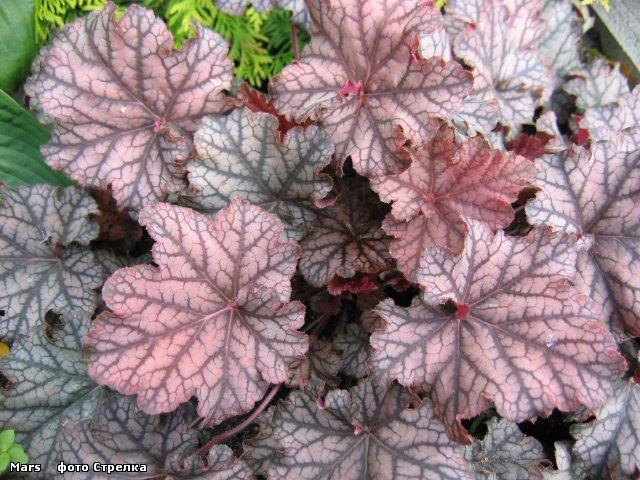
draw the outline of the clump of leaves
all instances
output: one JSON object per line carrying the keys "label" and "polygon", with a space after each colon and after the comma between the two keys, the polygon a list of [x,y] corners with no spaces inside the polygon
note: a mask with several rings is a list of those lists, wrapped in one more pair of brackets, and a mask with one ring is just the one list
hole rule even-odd
{"label": "clump of leaves", "polygon": [[[32,107],[53,132],[41,149],[47,163],[77,180],[78,186],[24,185],[2,191],[0,234],[0,338],[12,348],[0,361],[2,376],[0,427],[9,429],[43,470],[33,478],[53,478],[56,463],[144,463],[148,478],[390,479],[569,478],[627,479],[637,475],[640,464],[639,326],[640,90],[630,88],[617,67],[581,56],[582,19],[567,0],[447,2],[442,11],[421,0],[253,1],[148,0],[178,33],[178,48],[165,22],[140,5],[121,11],[112,3],[63,27],[40,53],[26,87]],[[276,52],[293,49],[292,33],[311,22],[312,38],[299,57],[270,81],[270,96],[233,79],[233,60],[257,54],[233,39],[241,27],[272,58],[252,73],[257,82]],[[187,18],[197,16],[224,34],[188,25]],[[556,102],[570,92],[576,102]]]}

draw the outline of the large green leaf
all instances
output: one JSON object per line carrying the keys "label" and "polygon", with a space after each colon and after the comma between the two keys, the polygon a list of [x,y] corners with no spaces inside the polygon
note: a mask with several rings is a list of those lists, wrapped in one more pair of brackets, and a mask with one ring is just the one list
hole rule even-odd
{"label": "large green leaf", "polygon": [[31,62],[35,56],[36,50],[34,29],[35,15],[35,0],[1,0],[0,5],[0,57],[2,61],[2,68],[0,68],[0,89],[11,91],[16,90],[20,82],[27,76]]}
{"label": "large green leaf", "polygon": [[[49,139],[48,130],[38,122],[36,118],[23,108],[4,92],[0,89],[0,180],[10,187],[21,184],[50,183],[66,186],[71,184],[70,180],[61,174],[53,171],[50,167],[45,164],[39,149],[40,145]],[[0,4],[0,12],[2,8],[3,0]]]}

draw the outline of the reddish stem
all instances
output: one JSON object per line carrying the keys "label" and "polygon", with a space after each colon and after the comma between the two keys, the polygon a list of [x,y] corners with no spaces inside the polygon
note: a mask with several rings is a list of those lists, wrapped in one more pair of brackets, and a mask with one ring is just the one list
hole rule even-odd
{"label": "reddish stem", "polygon": [[276,384],[263,399],[259,406],[242,422],[231,429],[221,433],[213,437],[204,445],[196,451],[196,455],[203,456],[207,454],[211,447],[231,437],[241,431],[252,423],[258,416],[269,404],[281,388],[283,384]]}
{"label": "reddish stem", "polygon": [[291,24],[291,28],[292,42],[296,61],[300,61],[300,53],[299,46],[298,33],[297,26],[293,23]]}

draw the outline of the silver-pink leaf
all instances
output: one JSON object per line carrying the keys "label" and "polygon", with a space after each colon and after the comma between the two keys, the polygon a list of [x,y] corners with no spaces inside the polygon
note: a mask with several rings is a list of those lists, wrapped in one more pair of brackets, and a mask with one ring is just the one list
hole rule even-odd
{"label": "silver-pink leaf", "polygon": [[[471,134],[476,131],[486,134],[498,123],[509,127],[511,136],[517,134],[522,123],[532,123],[535,109],[549,97],[554,83],[553,70],[543,62],[539,49],[539,40],[543,30],[541,16],[542,2],[538,0],[523,2],[504,2],[500,0],[475,1],[463,0],[451,0],[446,7],[447,26],[453,38],[452,43],[455,56],[473,68],[474,82],[469,102],[465,102],[456,121],[465,123]],[[491,119],[486,118],[488,111],[494,113]]]}
{"label": "silver-pink leaf", "polygon": [[571,434],[576,440],[573,450],[578,459],[577,463],[584,468],[590,474],[592,478],[616,480],[637,475],[640,464],[640,387],[633,381],[619,381],[612,395],[605,405],[595,412],[595,419],[587,424],[577,424],[571,427]]}
{"label": "silver-pink leaf", "polygon": [[460,419],[473,417],[484,409],[488,401],[492,401],[500,415],[515,422],[550,413],[552,409],[573,410],[581,403],[596,407],[606,400],[616,380],[625,370],[626,362],[617,352],[614,339],[601,321],[601,312],[596,304],[573,290],[568,283],[575,273],[576,247],[572,239],[541,229],[534,230],[525,238],[506,236],[502,231],[495,235],[481,223],[469,220],[470,230],[461,256],[457,258],[444,249],[434,247],[423,256],[417,278],[424,287],[424,293],[408,308],[397,307],[390,299],[384,301],[373,310],[386,321],[385,330],[374,332],[371,338],[374,368],[382,377],[429,392],[450,436],[458,441],[469,441],[468,435],[460,423]]}
{"label": "silver-pink leaf", "polygon": [[640,218],[637,213],[640,206],[640,153],[621,151],[614,140],[595,144],[590,151],[574,146],[563,152],[543,156],[537,160],[537,172],[533,182],[541,188],[535,199],[527,202],[526,213],[532,223],[549,225],[558,230],[569,233],[580,239],[581,251],[578,256],[577,286],[603,307],[605,319],[616,334],[640,335],[640,277],[632,273],[640,268]]}
{"label": "silver-pink leaf", "polygon": [[482,440],[476,440],[473,444],[466,447],[465,456],[472,466],[474,471],[474,480],[542,480],[542,474],[541,465],[547,462],[542,445],[532,437],[525,436],[515,424],[503,419],[498,419],[494,417],[487,424],[488,431]]}
{"label": "silver-pink leaf", "polygon": [[276,106],[290,117],[300,121],[309,117],[319,120],[336,143],[336,166],[339,173],[346,158],[351,155],[356,172],[368,176],[400,172],[407,162],[397,148],[393,127],[400,126],[408,135],[425,137],[431,134],[434,117],[446,117],[455,113],[470,90],[472,76],[454,61],[446,62],[439,57],[424,59],[417,53],[419,33],[442,29],[441,16],[431,3],[414,0],[340,0],[334,1],[312,0],[309,4],[313,26],[311,43],[304,47],[301,60],[286,67],[270,84]]}
{"label": "silver-pink leaf", "polygon": [[357,272],[368,273],[375,273],[390,267],[392,263],[388,250],[390,239],[381,228],[381,220],[378,214],[379,206],[370,190],[359,181],[344,184],[335,206],[321,210],[314,230],[301,241],[302,253],[299,266],[301,273],[310,284],[320,287],[328,284],[335,275],[345,278],[352,278]]}
{"label": "silver-pink leaf", "polygon": [[[187,403],[169,414],[153,416],[147,415],[139,410],[132,399],[114,394],[99,407],[94,420],[78,424],[65,432],[61,442],[61,459],[66,463],[82,463],[91,465],[95,462],[106,464],[145,464],[147,471],[133,474],[115,474],[119,478],[146,478],[230,480],[240,478],[246,479],[251,478],[250,470],[244,462],[236,460],[228,446],[215,445],[209,453],[205,466],[199,457],[186,457],[198,444],[198,432],[189,426],[197,419],[193,407]],[[83,480],[88,477],[85,473],[65,474],[75,480]],[[90,478],[104,478],[100,475]],[[105,473],[105,478],[112,478]]]}
{"label": "silver-pink leaf", "polygon": [[318,127],[312,125],[306,129],[296,127],[288,131],[282,140],[277,130],[278,120],[272,115],[243,108],[235,110],[225,117],[208,117],[204,119],[195,136],[199,158],[188,165],[190,183],[197,189],[196,201],[206,209],[217,210],[227,205],[230,199],[241,196],[277,215],[283,221],[288,237],[298,239],[311,229],[318,216],[316,204],[330,192],[333,183],[329,175],[319,172],[330,163],[334,147],[328,134]]}
{"label": "silver-pink leaf", "polygon": [[463,457],[463,448],[449,440],[444,433],[444,426],[437,420],[432,418],[432,408],[427,400],[415,408],[408,408],[408,398],[402,390],[396,386],[389,389],[377,385],[369,379],[348,391],[334,390],[327,393],[322,410],[314,399],[300,392],[293,392],[286,403],[279,406],[274,414],[274,435],[282,448],[282,455],[271,469],[269,478],[299,480],[360,479],[383,480],[397,478],[415,480],[427,478],[450,479],[463,479],[469,477]]}
{"label": "silver-pink leaf", "polygon": [[223,111],[229,107],[221,90],[230,87],[233,65],[227,56],[227,45],[220,35],[204,28],[199,28],[196,38],[188,41],[180,51],[172,52],[173,38],[166,26],[152,11],[136,5],[130,6],[119,20],[115,20],[116,6],[108,2],[102,11],[96,11],[66,26],[55,34],[51,44],[41,52],[34,65],[34,74],[27,83],[25,89],[39,109],[54,122],[52,137],[42,148],[47,164],[63,171],[81,184],[103,188],[111,184],[114,197],[121,207],[136,209],[147,203],[164,199],[167,193],[181,190],[185,185],[182,163],[191,149],[190,132],[194,131],[198,120],[205,115]]}
{"label": "silver-pink leaf", "polygon": [[2,203],[0,207],[0,308],[4,313],[0,320],[0,337],[11,340],[36,328],[43,328],[44,315],[50,310],[56,313],[90,318],[97,305],[96,290],[101,286],[103,274],[87,244],[98,235],[98,225],[89,219],[89,215],[98,214],[98,207],[90,196],[81,190],[71,187],[61,190],[52,185],[41,184],[2,190]]}
{"label": "silver-pink leaf", "polygon": [[291,365],[299,361],[308,349],[308,337],[297,330],[304,322],[304,304],[289,301],[291,287],[290,282],[300,252],[297,244],[281,242],[282,224],[276,217],[241,199],[236,199],[213,218],[187,208],[155,203],[142,210],[140,219],[156,242],[153,248],[154,261],[159,267],[147,265],[121,269],[108,279],[103,289],[103,297],[111,311],[98,316],[86,339],[90,375],[100,383],[110,385],[125,394],[138,393],[138,403],[145,412],[153,414],[171,411],[194,395],[198,400],[198,413],[205,418],[205,424],[215,424],[229,417],[246,412],[264,395],[269,383],[281,383],[290,377]]}

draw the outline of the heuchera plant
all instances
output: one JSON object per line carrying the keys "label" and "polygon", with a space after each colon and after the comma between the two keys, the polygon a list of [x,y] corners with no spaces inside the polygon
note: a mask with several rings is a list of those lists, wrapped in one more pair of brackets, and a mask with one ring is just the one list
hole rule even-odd
{"label": "heuchera plant", "polygon": [[[591,56],[583,43],[584,14],[568,0],[450,0],[441,11],[428,0],[267,0],[251,3],[260,11],[276,7],[292,9],[292,30],[310,28],[311,42],[262,92],[234,80],[224,38],[202,27],[178,50],[166,25],[150,10],[132,4],[119,16],[113,3],[63,27],[40,52],[25,87],[32,108],[53,133],[42,149],[46,162],[78,182],[63,189],[43,184],[3,188],[0,212],[0,337],[12,350],[1,361],[0,429],[11,429],[31,460],[43,466],[29,478],[53,478],[59,462],[145,464],[144,478],[243,479],[631,479],[640,466],[640,375],[637,338],[640,334],[640,88],[631,88],[618,67]],[[248,1],[218,0],[219,9],[241,13]],[[142,478],[121,471],[117,478]]]}

